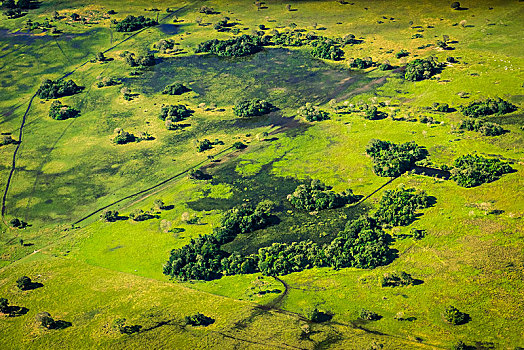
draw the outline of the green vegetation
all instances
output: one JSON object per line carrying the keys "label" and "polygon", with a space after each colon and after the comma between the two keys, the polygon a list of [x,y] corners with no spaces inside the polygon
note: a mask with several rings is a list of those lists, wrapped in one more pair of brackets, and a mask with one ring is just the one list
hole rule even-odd
{"label": "green vegetation", "polygon": [[517,108],[516,106],[500,98],[494,99],[489,98],[482,101],[478,101],[472,102],[466,106],[464,106],[460,109],[465,116],[476,118],[496,114],[498,115],[503,114],[510,113],[516,110]]}
{"label": "green vegetation", "polygon": [[432,104],[432,109],[436,111],[441,112],[447,113],[452,111],[452,110],[449,106],[449,105],[445,103],[440,103],[436,102]]}
{"label": "green vegetation", "polygon": [[83,90],[83,87],[79,86],[72,80],[55,80],[55,81],[46,78],[40,86],[36,94],[42,99],[53,99],[61,97],[75,94]]}
{"label": "green vegetation", "polygon": [[236,116],[244,118],[249,117],[260,116],[266,114],[270,112],[274,109],[274,106],[270,103],[264,100],[260,99],[253,99],[249,100],[245,100],[238,103],[234,106],[233,111]]}
{"label": "green vegetation", "polygon": [[381,319],[381,316],[375,312],[366,309],[362,309],[360,312],[359,317],[364,320],[371,321],[375,321]]}
{"label": "green vegetation", "polygon": [[444,317],[445,321],[453,325],[460,325],[465,323],[468,322],[468,315],[460,311],[456,308],[453,306],[449,306],[444,310],[443,315],[443,319]]}
{"label": "green vegetation", "polygon": [[410,274],[407,273],[403,271],[399,273],[395,272],[387,273],[382,276],[381,281],[380,283],[382,287],[389,287],[406,286],[413,285],[415,281]]}
{"label": "green vegetation", "polygon": [[139,30],[143,28],[153,26],[159,24],[156,20],[142,16],[136,16],[129,15],[123,20],[117,23],[116,28],[117,32],[131,32]]}
{"label": "green vegetation", "polygon": [[207,326],[212,324],[215,320],[212,318],[204,315],[200,313],[197,313],[197,314],[189,316],[185,316],[184,320],[184,324],[194,326]]}
{"label": "green vegetation", "polygon": [[434,57],[431,57],[427,59],[417,59],[407,64],[404,76],[405,80],[416,81],[424,80],[430,78],[438,72],[441,66]]}
{"label": "green vegetation", "polygon": [[487,158],[476,155],[465,155],[456,159],[453,164],[453,168],[451,171],[451,178],[456,181],[458,185],[468,188],[478,186],[482,184],[492,182],[500,178],[504,174],[511,172],[512,170],[511,166],[507,163],[494,158]]}
{"label": "green vegetation", "polygon": [[386,177],[394,177],[400,175],[406,171],[411,169],[416,162],[426,158],[428,154],[427,150],[413,142],[409,142],[401,144],[390,143],[389,141],[373,140],[366,146],[366,153],[373,158],[373,170],[376,175]]}
{"label": "green vegetation", "polygon": [[374,215],[378,222],[387,226],[404,226],[408,225],[414,221],[416,217],[416,210],[427,208],[430,204],[429,198],[424,191],[417,191],[411,188],[409,189],[400,188],[395,190],[386,190],[383,195],[379,203],[379,206]]}
{"label": "green vegetation", "polygon": [[460,122],[459,128],[471,131],[475,131],[480,133],[486,136],[498,136],[504,134],[504,129],[499,125],[495,123],[484,121],[480,119],[467,119]]}
{"label": "green vegetation", "polygon": [[336,61],[343,59],[344,52],[337,43],[332,40],[325,40],[325,41],[318,43],[314,47],[311,52],[312,56],[316,58],[328,59]]}
{"label": "green vegetation", "polygon": [[261,38],[257,36],[247,35],[243,35],[233,39],[223,40],[214,39],[200,43],[195,51],[197,53],[211,53],[218,56],[235,57],[239,57],[253,54],[262,50],[263,47]]}
{"label": "green vegetation", "polygon": [[64,105],[60,102],[60,101],[57,100],[53,101],[50,107],[49,114],[50,117],[56,120],[63,120],[71,118],[75,118],[79,113],[79,111],[70,106]]}
{"label": "green vegetation", "polygon": [[308,184],[299,185],[293,193],[288,195],[287,197],[291,204],[296,208],[308,211],[315,211],[340,207],[346,204],[350,204],[358,200],[359,197],[353,194],[353,192],[349,189],[340,194],[330,190],[332,188],[317,180],[313,180]]}
{"label": "green vegetation", "polygon": [[[367,58],[357,58],[351,61],[350,61],[349,65],[351,68],[364,69],[368,68],[373,66],[373,60],[369,57]],[[385,70],[387,69],[383,69],[381,70]]]}
{"label": "green vegetation", "polygon": [[191,90],[182,84],[180,83],[174,83],[165,87],[165,88],[162,92],[162,94],[175,95],[180,95]]}
{"label": "green vegetation", "polygon": [[171,105],[162,106],[160,111],[159,118],[164,121],[178,122],[182,121],[191,116],[194,111],[181,104]]}
{"label": "green vegetation", "polygon": [[301,107],[297,110],[297,114],[301,117],[305,118],[306,120],[310,122],[321,121],[330,119],[329,114],[310,103],[305,103],[307,104]]}

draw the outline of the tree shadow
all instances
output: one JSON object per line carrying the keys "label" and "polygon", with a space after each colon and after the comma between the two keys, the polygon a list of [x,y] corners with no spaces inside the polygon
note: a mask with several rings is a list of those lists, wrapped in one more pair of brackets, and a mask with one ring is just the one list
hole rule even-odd
{"label": "tree shadow", "polygon": [[72,326],[72,323],[67,321],[62,320],[58,320],[54,322],[50,329],[55,329],[59,330],[67,328]]}
{"label": "tree shadow", "polygon": [[412,285],[414,285],[415,286],[424,284],[424,281],[419,279],[413,279],[413,281]]}
{"label": "tree shadow", "polygon": [[6,314],[8,314],[8,317],[18,317],[24,315],[28,313],[29,309],[25,307],[15,306],[9,306],[6,311]]}
{"label": "tree shadow", "polygon": [[24,288],[24,291],[32,290],[40,288],[44,286],[42,283],[36,282],[32,282],[28,284],[26,288]]}

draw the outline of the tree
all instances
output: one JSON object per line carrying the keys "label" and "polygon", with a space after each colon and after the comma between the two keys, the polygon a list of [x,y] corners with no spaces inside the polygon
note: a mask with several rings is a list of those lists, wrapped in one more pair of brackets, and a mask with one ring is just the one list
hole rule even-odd
{"label": "tree", "polygon": [[344,51],[340,47],[338,43],[330,39],[329,39],[317,44],[312,50],[311,55],[316,58],[327,59],[337,61],[343,59]]}
{"label": "tree", "polygon": [[162,120],[170,120],[173,122],[179,122],[184,120],[190,116],[194,111],[181,104],[174,105],[170,105],[162,106],[159,117]]}
{"label": "tree", "polygon": [[511,172],[513,170],[510,165],[495,158],[487,158],[476,155],[465,155],[455,159],[451,173],[451,179],[455,180],[459,186],[466,187],[466,188],[478,186],[482,184],[492,182],[500,178],[504,174]]}
{"label": "tree", "polygon": [[273,105],[265,100],[259,99],[253,99],[249,100],[245,100],[240,102],[235,106],[233,107],[233,111],[236,116],[241,117],[249,117],[260,116],[266,114],[270,112],[274,109]]}
{"label": "tree", "polygon": [[109,222],[113,222],[117,221],[119,216],[118,217],[119,213],[118,211],[106,210],[108,211],[104,211],[102,215],[100,216],[103,221]]}
{"label": "tree", "polygon": [[0,312],[5,314],[9,312],[9,306],[8,299],[4,298],[0,298]]}
{"label": "tree", "polygon": [[107,60],[107,59],[104,54],[103,52],[98,52],[96,55],[96,60],[100,62],[103,62]]}
{"label": "tree", "polygon": [[410,274],[407,273],[403,271],[399,273],[395,272],[389,273],[384,274],[382,278],[381,279],[381,286],[384,287],[391,287],[404,286],[413,285],[415,281]]}
{"label": "tree", "polygon": [[165,203],[160,199],[156,199],[158,200],[155,200],[154,204],[157,209],[161,210],[165,208]]}
{"label": "tree", "polygon": [[428,79],[435,74],[436,74],[440,66],[440,64],[433,57],[428,59],[417,59],[407,64],[405,73],[404,78],[411,81],[417,81],[421,80]]}
{"label": "tree", "polygon": [[42,83],[37,92],[37,95],[42,99],[54,99],[59,97],[72,95],[82,91],[84,87],[76,85],[75,81],[69,80],[55,80],[45,79]]}
{"label": "tree", "polygon": [[2,135],[2,137],[0,139],[0,146],[7,145],[14,143],[16,143],[16,142],[12,137],[11,135]]}
{"label": "tree", "polygon": [[191,90],[182,84],[180,83],[174,83],[165,87],[163,91],[162,90],[162,94],[175,95],[180,95]]}
{"label": "tree", "polygon": [[50,117],[56,120],[63,120],[71,118],[75,118],[79,113],[79,111],[72,107],[65,105],[63,105],[60,101],[56,100],[54,101],[53,101],[50,107],[49,114]]}
{"label": "tree", "polygon": [[455,2],[451,3],[451,8],[455,10],[461,9],[460,8],[460,3],[458,2]]}
{"label": "tree", "polygon": [[306,105],[301,107],[297,110],[297,114],[305,119],[310,122],[327,120],[330,119],[329,114],[315,106],[310,103],[306,103]]}
{"label": "tree", "polygon": [[291,6],[292,5],[288,4],[286,6],[287,11],[291,11]]}
{"label": "tree", "polygon": [[129,15],[125,19],[118,23],[117,22],[116,31],[121,32],[130,32],[138,30],[147,27],[157,25],[158,23],[156,20],[142,16],[134,17],[136,16]]}
{"label": "tree", "polygon": [[244,149],[248,146],[243,143],[239,141],[235,142],[232,146],[234,148],[238,150]]}
{"label": "tree", "polygon": [[213,318],[206,316],[205,315],[201,313],[197,313],[197,314],[189,316],[185,316],[184,319],[184,323],[185,325],[198,326],[207,326],[211,324],[215,321]]}
{"label": "tree", "polygon": [[444,311],[442,315],[446,322],[447,322],[453,325],[460,325],[465,323],[468,322],[468,315],[460,311],[456,308],[453,306],[448,306]]}
{"label": "tree", "polygon": [[17,285],[18,288],[23,291],[26,290],[30,289],[32,285],[32,282],[30,278],[26,276],[22,276],[16,281]]}
{"label": "tree", "polygon": [[209,140],[208,139],[204,139],[204,140],[198,142],[197,148],[197,152],[202,152],[213,148],[213,143]]}
{"label": "tree", "polygon": [[361,309],[360,314],[359,312],[359,317],[364,320],[371,321],[375,321],[380,319],[381,317],[380,315],[372,311],[365,309]]}
{"label": "tree", "polygon": [[51,317],[50,313],[46,312],[40,312],[42,313],[38,313],[35,318],[41,325],[42,326],[48,329],[53,329],[56,323],[55,320]]}
{"label": "tree", "polygon": [[294,207],[308,211],[315,211],[340,207],[357,201],[359,197],[354,195],[352,191],[349,189],[340,194],[332,191],[330,187],[317,180],[312,180],[310,184],[299,185],[293,193],[288,195],[287,198]]}

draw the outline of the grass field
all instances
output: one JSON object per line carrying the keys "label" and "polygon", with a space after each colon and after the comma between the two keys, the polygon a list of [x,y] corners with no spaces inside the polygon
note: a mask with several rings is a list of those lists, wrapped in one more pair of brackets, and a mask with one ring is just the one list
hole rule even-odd
{"label": "grass field", "polygon": [[[0,226],[0,297],[29,310],[18,318],[0,314],[0,349],[154,348],[199,349],[380,349],[448,349],[459,340],[476,349],[513,349],[524,346],[524,254],[523,243],[524,186],[523,49],[521,43],[524,3],[499,0],[461,2],[462,10],[452,10],[448,1],[419,2],[397,1],[266,1],[260,10],[247,1],[62,1],[46,0],[19,20],[0,16],[0,131],[17,138],[24,118],[23,137],[16,155],[16,167],[6,196],[4,221]],[[389,229],[398,256],[391,264],[371,270],[318,268],[279,277],[282,281],[258,274],[230,276],[211,281],[172,282],[161,272],[171,250],[184,246],[192,238],[211,233],[225,209],[270,198],[277,203],[279,224],[238,237],[223,248],[230,252],[252,253],[274,242],[308,240],[330,242],[347,221],[362,213],[373,213],[383,192],[401,186],[423,189],[437,201],[408,226]],[[407,173],[381,188],[390,179],[376,176],[364,148],[374,138],[398,143],[412,141],[427,148],[433,165],[450,165],[460,155],[473,153],[508,160],[515,171],[491,183],[472,188],[459,187],[455,182]],[[244,58],[225,58],[193,53],[202,40],[231,38],[232,34],[214,31],[213,24],[226,15],[244,35],[263,24],[267,33],[292,27],[334,38],[351,33],[364,42],[344,47],[344,60],[338,62],[313,59],[306,48],[269,48]],[[340,192],[349,188],[361,196],[373,195],[358,206],[308,213],[292,208],[286,198],[297,185],[316,178]],[[488,118],[509,132],[495,138],[457,129],[461,106],[486,97],[500,97],[516,104],[517,112]],[[404,81],[401,70],[349,70],[348,59],[370,57],[377,62],[388,60],[395,67],[432,54],[442,63],[449,55],[458,58],[433,79],[417,82]],[[80,110],[78,118],[59,121],[47,116],[52,101],[31,98],[44,78],[56,79],[67,74],[85,91],[59,100]],[[177,55],[156,53],[159,63],[135,77],[120,55],[123,51],[150,52],[157,41],[171,37],[182,51]],[[100,212],[73,224],[106,205],[126,216],[136,209],[148,210],[161,198],[169,209],[155,211],[155,217],[145,221],[120,220],[113,223],[98,221]],[[279,109],[257,120],[241,120],[233,115],[233,106],[244,98],[265,98]],[[180,103],[194,110],[183,130],[167,130],[158,116],[162,105]],[[110,19],[120,20],[131,14],[164,19],[161,25],[134,34],[117,32]],[[367,121],[361,113],[337,114],[329,100],[348,105],[383,103],[390,118]],[[295,117],[297,108],[310,101],[332,114],[330,120],[312,124]],[[422,283],[410,287],[382,288],[379,283],[381,275],[404,270]],[[63,34],[25,33],[26,20],[42,22],[56,11],[64,17],[53,22]],[[16,144],[0,146],[0,186],[5,190]],[[122,145],[111,143],[116,127],[133,133],[148,132],[155,139]],[[450,304],[470,315],[470,322],[456,327],[445,323],[440,313]],[[35,315],[45,311],[73,326],[58,330],[46,330],[36,324]],[[183,317],[200,311],[216,320],[208,327],[183,326]],[[143,328],[137,333],[123,336],[111,326],[119,317]],[[163,87],[180,81],[193,90],[180,96],[162,95]],[[25,274],[44,286],[30,291],[18,291],[15,280]],[[312,323],[306,319],[316,307],[334,316],[328,323]],[[213,179],[199,182],[188,178],[185,171],[203,166]],[[204,139],[224,141],[206,152],[196,152],[197,142]],[[457,110],[445,114],[426,109],[435,102],[446,103]],[[362,307],[382,315],[378,322],[358,319]],[[122,85],[97,88],[100,77],[122,78]],[[14,216],[31,224],[25,229],[10,228],[8,223]],[[428,231],[422,241],[405,237],[414,228]],[[451,50],[437,49],[434,44],[448,34]],[[122,97],[123,86],[138,94],[131,102]],[[90,63],[100,50],[113,61]],[[433,117],[437,124],[406,121],[423,116]],[[221,13],[206,15],[197,11],[204,4]],[[89,18],[87,25],[69,18],[73,12]],[[237,140],[249,146],[244,150],[230,149]],[[411,53],[406,58],[394,57],[402,48]],[[166,183],[145,192],[129,196],[169,179]]]}

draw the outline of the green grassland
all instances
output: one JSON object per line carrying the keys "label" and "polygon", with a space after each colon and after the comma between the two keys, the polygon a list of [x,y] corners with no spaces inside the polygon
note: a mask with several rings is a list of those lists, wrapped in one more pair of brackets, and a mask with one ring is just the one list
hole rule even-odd
{"label": "green grassland", "polygon": [[[10,132],[17,140],[24,112],[26,119],[6,202],[6,214],[0,228],[0,296],[29,311],[19,317],[0,316],[0,349],[156,348],[167,349],[251,348],[256,349],[370,349],[372,344],[382,344],[384,349],[448,349],[459,340],[478,348],[513,349],[524,346],[524,282],[523,215],[524,159],[522,46],[523,2],[501,0],[460,2],[464,10],[451,10],[450,2],[368,1],[266,1],[260,10],[247,1],[59,1],[47,0],[20,19],[0,18],[0,132]],[[383,192],[400,186],[421,188],[437,200],[409,226],[389,229],[398,257],[390,264],[372,270],[317,268],[280,277],[282,281],[258,274],[229,276],[212,281],[171,282],[161,271],[170,251],[213,231],[224,211],[236,205],[270,199],[276,202],[279,224],[238,237],[223,248],[230,252],[252,253],[272,243],[309,239],[321,243],[331,241],[348,220],[374,211]],[[407,173],[385,185],[389,179],[376,176],[364,147],[374,138],[398,143],[412,141],[427,148],[433,165],[450,165],[460,155],[474,153],[511,161],[515,171],[480,187],[463,188],[451,181]],[[307,48],[271,48],[244,58],[223,58],[193,53],[200,41],[227,38],[233,34],[216,32],[212,25],[226,15],[246,35],[263,23],[267,32],[289,28],[290,24],[331,38],[351,33],[364,42],[344,48],[345,60],[337,62],[312,59]],[[360,205],[309,213],[292,208],[285,197],[308,179],[319,179],[339,192],[349,188],[360,195],[374,194]],[[458,107],[486,97],[502,97],[520,108],[511,114],[488,117],[510,132],[492,138],[456,128],[463,117]],[[348,59],[368,57],[400,67],[411,60],[432,55],[442,62],[452,55],[459,63],[449,63],[436,78],[418,82],[405,82],[401,71],[349,70]],[[85,90],[59,100],[80,110],[78,118],[59,121],[47,116],[51,102],[36,97],[28,109],[29,101],[45,78],[56,79],[66,74]],[[178,55],[156,53],[159,63],[135,77],[120,55],[125,50],[141,54],[153,49],[155,41],[171,37],[182,51]],[[338,114],[328,102],[334,98],[340,104],[385,103],[381,109],[398,120],[431,116],[438,124],[387,119],[366,121],[360,113]],[[100,211],[78,223],[72,224],[107,205],[126,216],[136,209],[148,210],[161,198],[169,208],[155,211],[155,218],[140,222],[122,220],[112,223],[98,221]],[[240,99],[264,98],[280,109],[256,120],[238,120],[231,109]],[[167,130],[158,115],[163,104],[185,104],[194,111],[183,130]],[[131,14],[163,19],[164,26],[148,28],[135,35],[116,32],[110,18],[120,20]],[[63,34],[13,34],[29,20],[42,22],[56,11],[65,17],[53,22]],[[405,270],[423,283],[408,287],[384,288],[378,283],[383,273]],[[331,120],[315,123],[294,119],[297,109],[308,101],[331,113]],[[112,144],[115,127],[134,133],[149,132],[155,139],[122,145]],[[0,187],[5,188],[16,145],[0,146]],[[35,315],[44,311],[73,325],[62,330],[45,330],[36,324]],[[443,321],[440,313],[450,304],[469,314],[471,321],[454,327]],[[183,317],[200,312],[216,319],[209,327],[183,326]],[[121,335],[111,327],[118,317],[143,327],[137,334]],[[193,90],[180,96],[161,95],[162,88],[173,82],[181,82]],[[25,274],[44,286],[30,291],[17,290],[15,280]],[[328,323],[311,323],[306,319],[316,307],[334,316]],[[204,181],[190,180],[185,171],[202,166],[214,178]],[[425,109],[435,102],[447,103],[457,111],[445,114]],[[99,77],[123,78],[123,85],[97,88]],[[197,140],[224,141],[206,152],[196,153]],[[373,322],[358,319],[362,307],[377,312],[383,317]],[[21,230],[6,225],[15,216],[32,225]],[[418,241],[406,236],[412,228],[427,230],[426,237]],[[434,44],[448,34],[453,50],[436,49]],[[98,51],[106,51],[109,62],[90,62]],[[91,18],[87,24],[68,19],[72,12]],[[123,86],[139,95],[127,102],[121,95]],[[220,14],[198,14],[201,5],[211,6]],[[237,140],[249,145],[244,151],[230,148]],[[404,59],[394,57],[403,48],[411,53]],[[171,180],[136,196],[129,196],[167,180]],[[400,313],[411,322],[394,319]],[[105,15],[112,8],[116,15]],[[418,32],[423,38],[411,39]]]}

